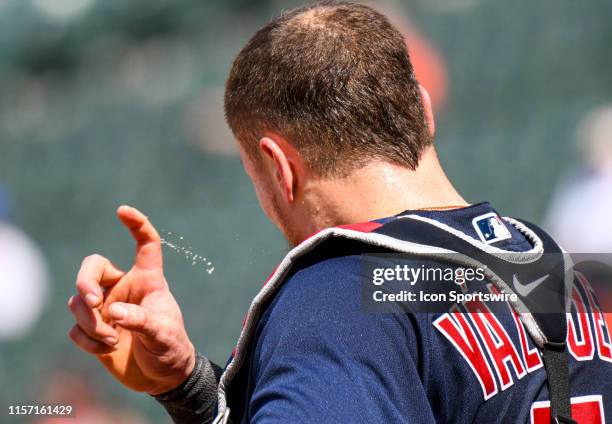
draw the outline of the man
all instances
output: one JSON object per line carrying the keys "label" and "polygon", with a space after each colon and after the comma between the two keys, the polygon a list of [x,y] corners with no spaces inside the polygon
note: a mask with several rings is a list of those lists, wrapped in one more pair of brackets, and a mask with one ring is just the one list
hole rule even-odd
{"label": "man", "polygon": [[[581,289],[574,299],[586,320],[569,319],[570,339],[569,379],[565,346],[565,315],[534,312],[533,293],[564,303],[565,280],[551,270],[544,277],[524,279],[523,262],[542,263],[543,252],[562,253],[555,243],[541,231],[514,220],[501,218],[487,202],[469,206],[444,175],[433,145],[434,123],[428,93],[416,83],[402,36],[377,12],[362,5],[324,2],[287,12],[258,31],[236,58],[227,83],[225,105],[227,120],[239,143],[242,160],[267,215],[296,247],[280,264],[250,308],[237,348],[224,371],[196,352],[184,328],[181,313],[164,278],[159,236],[144,214],[128,206],[119,207],[118,216],[138,243],[133,267],[126,273],[98,255],[85,258],[77,277],[77,293],[68,303],[77,323],[69,335],[80,348],[92,354],[126,387],[156,396],[176,422],[292,423],[491,422],[547,422],[579,417],[595,422],[610,408],[608,330],[600,321],[596,305],[582,300],[588,293]],[[362,302],[362,271],[367,255],[404,252],[399,261],[413,269],[460,260],[470,268],[481,268],[487,280],[477,283],[492,293],[512,294],[511,279],[522,294],[509,304],[466,303],[450,312],[371,313]],[[516,265],[510,273],[502,268],[504,262]],[[372,257],[375,264],[384,263],[386,257]],[[502,257],[507,251],[515,255],[508,262]]]}

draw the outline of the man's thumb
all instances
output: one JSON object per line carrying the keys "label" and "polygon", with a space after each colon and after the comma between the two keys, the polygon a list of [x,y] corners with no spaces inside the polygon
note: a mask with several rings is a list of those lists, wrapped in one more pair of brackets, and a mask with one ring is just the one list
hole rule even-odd
{"label": "man's thumb", "polygon": [[155,326],[152,324],[150,315],[147,310],[137,305],[120,302],[115,302],[110,305],[108,311],[111,318],[115,323],[124,329],[140,333],[144,335],[153,337]]}

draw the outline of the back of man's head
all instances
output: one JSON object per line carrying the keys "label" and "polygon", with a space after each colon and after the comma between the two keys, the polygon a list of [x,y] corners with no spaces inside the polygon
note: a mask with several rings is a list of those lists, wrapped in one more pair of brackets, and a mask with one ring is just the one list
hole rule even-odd
{"label": "back of man's head", "polygon": [[422,151],[431,142],[418,88],[403,37],[382,14],[366,6],[341,2],[321,2],[284,13],[259,30],[241,51],[233,63],[225,92],[225,114],[234,134],[251,157],[258,159],[258,140],[270,131],[282,136],[298,150],[312,171],[323,176],[345,175],[373,160],[381,160],[415,169]]}

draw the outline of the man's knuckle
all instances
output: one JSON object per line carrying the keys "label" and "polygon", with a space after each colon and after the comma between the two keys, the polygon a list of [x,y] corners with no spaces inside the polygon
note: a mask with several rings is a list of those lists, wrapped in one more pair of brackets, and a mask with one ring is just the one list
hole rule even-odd
{"label": "man's knuckle", "polygon": [[140,319],[144,326],[152,327],[153,325],[153,323],[151,319],[150,318],[149,314],[144,311],[145,310],[141,310],[137,312],[139,313],[138,314],[140,318]]}
{"label": "man's knuckle", "polygon": [[161,239],[160,236],[155,229],[151,226],[151,233],[150,237],[153,242],[160,242]]}
{"label": "man's knuckle", "polygon": [[69,336],[72,341],[77,342],[79,329],[78,325],[75,325],[71,327],[68,333]]}
{"label": "man's knuckle", "polygon": [[166,346],[171,345],[173,340],[173,336],[172,331],[167,328],[162,327],[157,325],[156,330],[156,338],[159,343]]}
{"label": "man's knuckle", "polygon": [[81,277],[78,277],[76,281],[76,287],[80,292],[84,292],[85,291],[89,288],[89,284],[86,280]]}
{"label": "man's knuckle", "polygon": [[92,263],[102,262],[106,260],[107,259],[98,253],[94,253],[87,256],[83,259],[83,265],[94,264]]}
{"label": "man's knuckle", "polygon": [[73,296],[69,301],[68,303],[68,307],[71,312],[75,313],[77,309],[77,301]]}

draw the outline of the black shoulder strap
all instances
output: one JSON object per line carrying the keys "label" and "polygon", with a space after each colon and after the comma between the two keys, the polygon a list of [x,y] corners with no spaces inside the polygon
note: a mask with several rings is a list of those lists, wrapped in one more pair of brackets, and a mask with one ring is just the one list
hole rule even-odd
{"label": "black shoulder strap", "polygon": [[[577,424],[577,422],[571,418],[571,400],[569,368],[568,359],[567,343],[564,339],[562,342],[547,341],[542,348],[542,354],[544,365],[547,375],[547,382],[549,391],[551,424]],[[549,243],[554,241],[542,230],[533,224],[522,223],[526,225],[541,238],[546,238]],[[565,320],[565,314],[562,314],[563,320]]]}
{"label": "black shoulder strap", "polygon": [[568,358],[567,348],[565,343],[561,344],[547,343],[542,350],[544,364],[547,374],[547,378],[550,400],[551,422],[554,424],[560,423],[577,424],[571,417],[570,388]]}

